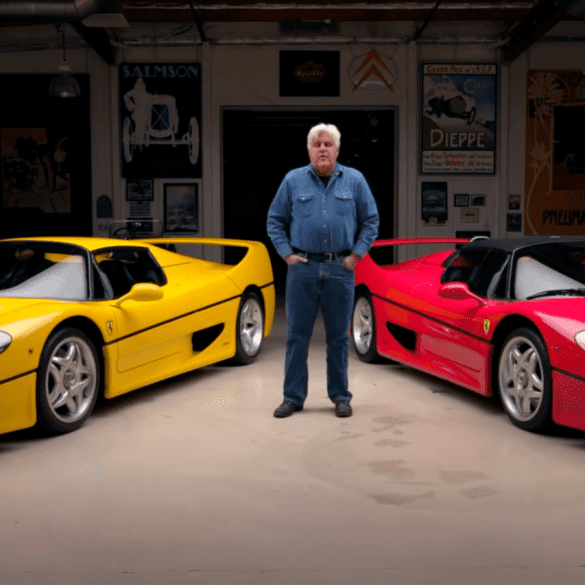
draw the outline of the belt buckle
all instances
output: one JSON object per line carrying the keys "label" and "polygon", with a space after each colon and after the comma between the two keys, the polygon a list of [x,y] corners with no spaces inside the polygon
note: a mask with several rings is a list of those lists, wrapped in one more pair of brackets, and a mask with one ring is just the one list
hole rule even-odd
{"label": "belt buckle", "polygon": [[325,253],[324,255],[329,258],[325,260],[329,262],[333,260],[333,253]]}

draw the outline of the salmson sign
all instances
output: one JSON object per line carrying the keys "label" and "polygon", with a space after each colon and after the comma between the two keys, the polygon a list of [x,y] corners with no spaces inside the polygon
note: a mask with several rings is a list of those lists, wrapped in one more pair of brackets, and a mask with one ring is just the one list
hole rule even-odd
{"label": "salmson sign", "polygon": [[422,74],[421,128],[421,172],[429,174],[457,174],[461,173],[488,174],[495,172],[496,102],[496,64],[424,64]]}

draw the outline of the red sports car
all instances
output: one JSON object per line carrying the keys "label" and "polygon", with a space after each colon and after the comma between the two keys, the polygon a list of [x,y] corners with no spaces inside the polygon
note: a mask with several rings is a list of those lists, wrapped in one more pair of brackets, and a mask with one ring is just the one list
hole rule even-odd
{"label": "red sports car", "polygon": [[372,258],[378,250],[373,250],[356,266],[356,293],[351,332],[352,343],[360,359],[368,363],[381,356],[407,364],[487,396],[499,395],[504,409],[514,424],[527,431],[541,431],[552,423],[585,430],[585,237],[525,237],[514,239],[397,239],[374,242],[374,248],[407,244],[458,244],[451,249],[388,265],[377,264]]}

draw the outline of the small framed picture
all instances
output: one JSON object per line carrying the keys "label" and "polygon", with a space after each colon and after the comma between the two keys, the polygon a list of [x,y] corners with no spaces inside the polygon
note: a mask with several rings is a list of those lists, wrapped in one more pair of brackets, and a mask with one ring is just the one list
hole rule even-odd
{"label": "small framed picture", "polygon": [[508,198],[508,209],[511,210],[520,210],[521,200],[521,198],[519,194],[511,194]]}
{"label": "small framed picture", "polygon": [[150,179],[127,179],[126,184],[126,201],[136,201],[140,202],[149,201],[153,201],[153,181]]}
{"label": "small framed picture", "polygon": [[454,206],[457,207],[465,207],[469,206],[469,194],[454,193]]}
{"label": "small framed picture", "polygon": [[507,232],[522,232],[522,215],[519,213],[507,213]]}
{"label": "small framed picture", "polygon": [[479,223],[479,208],[468,208],[461,210],[461,217],[460,219],[462,223]]}
{"label": "small framed picture", "polygon": [[165,232],[199,232],[199,212],[198,189],[198,183],[168,183],[164,185],[164,228]]}
{"label": "small framed picture", "polygon": [[486,200],[486,196],[482,194],[474,194],[472,195],[471,196],[471,206],[474,207],[484,207],[485,205]]}
{"label": "small framed picture", "polygon": [[446,222],[448,214],[448,201],[447,197],[448,189],[446,182],[429,182],[425,181],[421,183],[421,206],[422,220],[431,225],[438,225]]}

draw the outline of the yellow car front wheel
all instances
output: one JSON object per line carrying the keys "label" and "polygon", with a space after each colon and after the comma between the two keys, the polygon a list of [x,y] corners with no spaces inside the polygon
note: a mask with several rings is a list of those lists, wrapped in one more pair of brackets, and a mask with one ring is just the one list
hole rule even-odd
{"label": "yellow car front wheel", "polygon": [[264,315],[261,301],[257,294],[253,292],[248,292],[243,296],[241,300],[236,323],[236,354],[233,359],[234,363],[247,364],[252,363],[260,352],[264,336]]}
{"label": "yellow car front wheel", "polygon": [[52,434],[61,434],[75,430],[81,426],[91,414],[96,402],[100,381],[100,369],[98,356],[93,342],[80,330],[73,328],[63,328],[52,333],[46,343],[42,353],[37,378],[37,410],[38,426]]}

